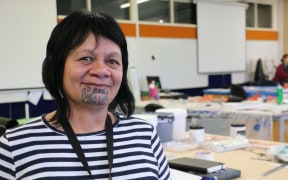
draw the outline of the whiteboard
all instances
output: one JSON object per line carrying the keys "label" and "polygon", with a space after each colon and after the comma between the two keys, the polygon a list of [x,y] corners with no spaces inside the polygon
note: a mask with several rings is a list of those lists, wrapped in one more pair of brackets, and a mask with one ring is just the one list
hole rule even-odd
{"label": "whiteboard", "polygon": [[0,90],[9,89],[23,89],[43,87],[41,72],[42,62],[45,56],[47,42],[53,28],[57,23],[57,17],[56,0],[1,0],[0,5],[0,20],[1,24],[0,33]]}
{"label": "whiteboard", "polygon": [[197,65],[196,46],[197,44],[195,39],[167,38],[127,38],[129,57],[129,66],[136,69],[139,82],[139,86],[141,90],[147,90],[148,86],[146,76],[159,76],[161,83],[162,89],[183,89],[197,87],[208,87],[208,75],[202,75],[197,73]]}
{"label": "whiteboard", "polygon": [[246,71],[246,28],[245,19],[246,15],[245,12],[247,5],[238,3],[220,3],[209,1],[199,0],[197,3],[197,42],[198,72],[201,73],[214,74],[221,73],[228,73],[240,71]]}

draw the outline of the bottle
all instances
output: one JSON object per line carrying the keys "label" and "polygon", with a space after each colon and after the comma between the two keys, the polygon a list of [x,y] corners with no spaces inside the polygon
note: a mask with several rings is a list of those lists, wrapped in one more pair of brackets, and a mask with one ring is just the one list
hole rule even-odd
{"label": "bottle", "polygon": [[283,100],[283,89],[281,85],[279,83],[277,86],[277,94],[276,92],[277,98],[277,104],[282,104]]}
{"label": "bottle", "polygon": [[149,95],[150,99],[154,99],[155,97],[155,81],[152,81],[149,85]]}
{"label": "bottle", "polygon": [[157,100],[161,99],[160,98],[160,91],[159,84],[157,81],[156,84],[154,91],[155,89],[154,93],[156,101]]}

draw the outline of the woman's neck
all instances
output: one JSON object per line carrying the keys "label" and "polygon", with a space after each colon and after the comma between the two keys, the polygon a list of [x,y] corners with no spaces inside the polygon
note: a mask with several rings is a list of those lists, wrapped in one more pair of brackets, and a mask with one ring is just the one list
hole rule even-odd
{"label": "woman's neck", "polygon": [[[105,111],[100,111],[102,112],[94,113],[89,113],[85,112],[79,113],[71,113],[70,117],[68,120],[75,134],[79,134],[90,133],[100,131],[105,129],[105,124],[107,115],[109,115],[113,124],[115,123],[116,119],[115,115],[113,113]],[[49,119],[51,119],[55,113],[55,111],[51,113],[49,113],[46,117],[46,118],[51,125],[58,129],[62,131],[64,131],[62,127],[63,126],[58,126],[49,121]]]}

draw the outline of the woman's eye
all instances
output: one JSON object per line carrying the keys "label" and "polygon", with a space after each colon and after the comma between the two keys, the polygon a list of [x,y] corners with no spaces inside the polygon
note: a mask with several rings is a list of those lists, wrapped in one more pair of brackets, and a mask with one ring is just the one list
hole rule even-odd
{"label": "woman's eye", "polygon": [[82,57],[81,56],[80,61],[92,61],[94,59],[91,57]]}
{"label": "woman's eye", "polygon": [[107,61],[109,64],[116,65],[120,65],[119,61],[117,60],[111,59]]}

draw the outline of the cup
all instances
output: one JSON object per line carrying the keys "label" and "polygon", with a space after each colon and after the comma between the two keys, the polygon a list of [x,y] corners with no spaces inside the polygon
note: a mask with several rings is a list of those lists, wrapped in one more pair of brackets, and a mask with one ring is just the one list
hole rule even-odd
{"label": "cup", "polygon": [[194,142],[203,142],[205,139],[205,131],[204,127],[200,126],[190,126],[189,129],[189,136],[191,141]]}
{"label": "cup", "polygon": [[214,153],[210,151],[197,151],[196,153],[195,151],[194,157],[200,159],[208,160],[213,161],[214,159]]}
{"label": "cup", "polygon": [[239,137],[246,137],[246,128],[245,124],[231,124],[230,127],[230,135],[233,139],[234,138],[241,136]]}

